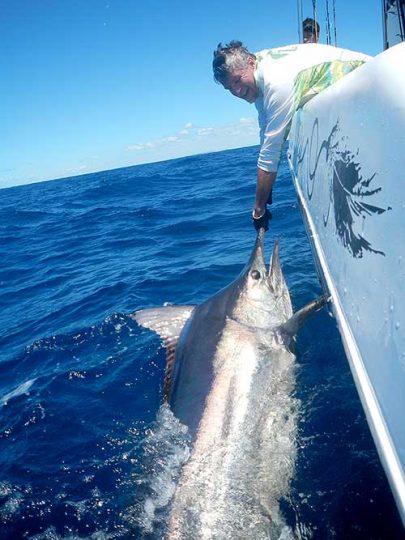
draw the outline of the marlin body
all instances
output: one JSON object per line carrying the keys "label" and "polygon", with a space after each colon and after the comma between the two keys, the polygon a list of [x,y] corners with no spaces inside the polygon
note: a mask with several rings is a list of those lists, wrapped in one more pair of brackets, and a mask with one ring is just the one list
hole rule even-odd
{"label": "marlin body", "polygon": [[175,416],[188,427],[193,442],[190,459],[184,466],[172,502],[167,537],[171,539],[258,539],[278,538],[284,526],[278,510],[278,500],[288,492],[294,468],[296,436],[297,402],[293,395],[295,380],[295,357],[289,347],[297,330],[309,313],[320,308],[326,302],[324,297],[313,302],[293,315],[289,292],[281,270],[276,242],[268,273],[263,258],[264,229],[260,229],[248,264],[235,281],[199,306],[173,306],[137,311],[133,316],[139,324],[156,332],[162,337],[167,349],[167,369],[165,383],[165,395]]}

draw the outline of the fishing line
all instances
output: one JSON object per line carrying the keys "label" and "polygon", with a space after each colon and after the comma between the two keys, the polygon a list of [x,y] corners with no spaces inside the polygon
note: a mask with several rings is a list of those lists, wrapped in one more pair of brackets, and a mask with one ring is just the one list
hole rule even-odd
{"label": "fishing line", "polygon": [[315,39],[317,43],[319,37],[317,28],[316,24],[317,20],[316,9],[316,0],[312,0],[313,10],[313,18],[315,22],[315,26],[314,30],[315,34]]}
{"label": "fishing line", "polygon": [[303,17],[302,0],[297,0],[297,6],[298,26],[298,38],[299,43],[303,43],[303,36],[302,23]]}
{"label": "fishing line", "polygon": [[331,34],[330,17],[329,4],[329,0],[326,0],[326,34],[327,44],[331,45]]}
{"label": "fishing line", "polygon": [[336,19],[336,0],[333,0],[333,16],[334,34],[334,43],[336,47],[337,45],[337,36]]}

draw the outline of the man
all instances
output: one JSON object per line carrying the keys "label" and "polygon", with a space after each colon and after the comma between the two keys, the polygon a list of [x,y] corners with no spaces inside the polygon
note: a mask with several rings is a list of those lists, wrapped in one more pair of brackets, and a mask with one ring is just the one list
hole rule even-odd
{"label": "man", "polygon": [[303,29],[303,43],[318,43],[320,34],[320,27],[318,23],[314,19],[310,18],[306,18],[302,23]]}
{"label": "man", "polygon": [[363,54],[326,45],[314,44],[296,45],[264,50],[254,54],[248,51],[240,41],[232,41],[227,45],[219,44],[214,53],[213,67],[214,79],[235,96],[255,105],[258,111],[261,145],[257,167],[257,180],[255,206],[253,212],[253,221],[256,228],[267,224],[269,214],[266,205],[271,203],[271,194],[276,175],[283,143],[287,136],[292,116],[297,109],[319,92],[371,58]]}

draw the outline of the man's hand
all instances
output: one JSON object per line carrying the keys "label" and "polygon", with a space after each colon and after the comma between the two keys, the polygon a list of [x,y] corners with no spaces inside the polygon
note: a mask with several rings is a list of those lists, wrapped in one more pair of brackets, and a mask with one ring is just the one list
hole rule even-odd
{"label": "man's hand", "polygon": [[264,228],[266,232],[267,231],[269,226],[269,222],[272,217],[271,213],[270,212],[266,207],[264,211],[262,214],[258,214],[255,209],[252,214],[253,220],[253,224],[257,232],[260,228]]}

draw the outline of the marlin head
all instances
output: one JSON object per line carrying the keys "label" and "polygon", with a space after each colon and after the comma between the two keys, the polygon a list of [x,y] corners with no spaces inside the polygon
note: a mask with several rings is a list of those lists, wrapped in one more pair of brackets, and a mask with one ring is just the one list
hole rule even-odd
{"label": "marlin head", "polygon": [[292,307],[289,292],[281,268],[279,257],[279,247],[277,241],[275,244],[268,272],[265,264],[263,252],[264,232],[263,227],[258,233],[250,259],[237,280],[238,286],[238,295],[233,312],[233,317],[240,322],[252,326],[264,328],[281,324],[290,318],[292,314]]}

